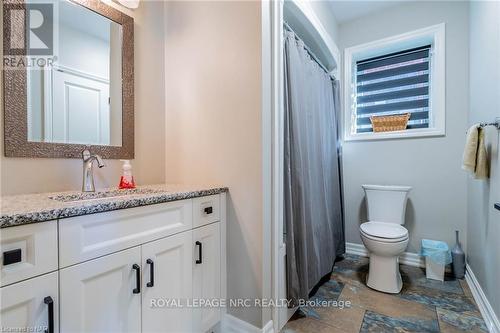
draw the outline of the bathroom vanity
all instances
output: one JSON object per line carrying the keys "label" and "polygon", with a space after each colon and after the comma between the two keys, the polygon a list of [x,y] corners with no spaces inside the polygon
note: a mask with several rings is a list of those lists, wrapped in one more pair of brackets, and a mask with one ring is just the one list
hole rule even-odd
{"label": "bathroom vanity", "polygon": [[5,329],[20,329],[28,331],[67,332],[204,332],[217,330],[224,310],[219,307],[197,307],[194,301],[201,299],[217,300],[226,298],[226,187],[187,187],[167,185],[143,187],[129,191],[106,191],[87,194],[75,193],[40,194],[2,197],[1,234],[1,311],[0,328]]}

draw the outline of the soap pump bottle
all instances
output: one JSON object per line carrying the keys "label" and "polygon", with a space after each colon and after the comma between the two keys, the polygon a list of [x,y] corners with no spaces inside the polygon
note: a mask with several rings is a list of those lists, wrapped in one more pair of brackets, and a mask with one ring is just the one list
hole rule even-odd
{"label": "soap pump bottle", "polygon": [[119,185],[119,189],[133,189],[136,187],[133,175],[132,174],[132,167],[129,160],[120,160],[123,162],[122,171],[123,173],[121,177]]}

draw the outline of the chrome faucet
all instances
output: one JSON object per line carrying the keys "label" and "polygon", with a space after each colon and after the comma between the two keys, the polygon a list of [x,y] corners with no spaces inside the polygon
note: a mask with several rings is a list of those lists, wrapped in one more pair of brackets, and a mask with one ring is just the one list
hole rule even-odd
{"label": "chrome faucet", "polygon": [[95,192],[95,188],[93,174],[93,162],[96,161],[100,169],[105,166],[103,159],[99,155],[95,154],[91,154],[90,147],[86,147],[82,152],[83,166],[83,177],[82,192]]}

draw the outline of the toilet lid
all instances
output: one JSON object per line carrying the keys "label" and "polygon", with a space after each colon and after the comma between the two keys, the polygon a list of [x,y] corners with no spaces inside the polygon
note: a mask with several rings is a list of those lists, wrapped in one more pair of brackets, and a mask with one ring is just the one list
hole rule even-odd
{"label": "toilet lid", "polygon": [[361,224],[360,228],[365,234],[380,238],[391,239],[397,239],[407,237],[408,233],[407,229],[402,226],[398,224],[393,223],[377,222],[368,222]]}

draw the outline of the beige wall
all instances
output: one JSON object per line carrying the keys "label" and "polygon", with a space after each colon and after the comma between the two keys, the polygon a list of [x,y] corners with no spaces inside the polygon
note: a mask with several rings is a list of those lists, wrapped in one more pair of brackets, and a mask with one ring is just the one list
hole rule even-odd
{"label": "beige wall", "polygon": [[[137,11],[126,11],[127,14],[133,16],[135,21],[135,158],[132,162],[136,179],[139,184],[159,183],[164,182],[165,174],[165,125],[164,104],[164,54],[162,46],[164,37],[163,24],[163,3],[155,1],[143,1]],[[0,150],[0,186],[2,195],[65,190],[77,190],[81,189],[82,173],[82,162],[77,159],[42,159],[8,158],[4,157],[2,143]],[[100,188],[117,185],[121,174],[121,162],[117,160],[106,160],[107,167],[95,171],[96,188]],[[0,129],[0,135],[3,139],[3,103]]]}
{"label": "beige wall", "polygon": [[346,241],[361,244],[359,233],[359,224],[367,220],[362,184],[391,184],[409,185],[413,187],[409,195],[405,227],[409,229],[410,241],[407,252],[419,252],[421,238],[427,238],[447,241],[451,246],[454,242],[454,231],[459,229],[463,236],[466,230],[466,176],[461,167],[461,161],[467,125],[468,99],[468,2],[425,2],[411,2],[388,8],[365,17],[340,25],[340,39],[341,49],[446,22],[446,135],[441,137],[415,138],[371,141],[347,142],[343,143],[343,179],[346,234]]}
{"label": "beige wall", "polygon": [[[263,246],[262,223],[262,208],[261,75],[261,6],[259,1],[211,2],[187,2],[168,2],[166,10],[167,15],[166,52],[166,81],[167,101],[166,124],[166,177],[168,182],[194,183],[213,182],[228,186],[230,190],[228,208],[228,298],[254,298],[262,296],[262,250]],[[256,326],[261,327],[262,316],[261,309],[229,309],[230,313]]]}

